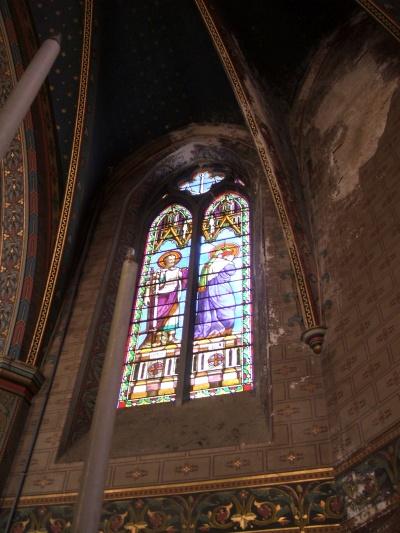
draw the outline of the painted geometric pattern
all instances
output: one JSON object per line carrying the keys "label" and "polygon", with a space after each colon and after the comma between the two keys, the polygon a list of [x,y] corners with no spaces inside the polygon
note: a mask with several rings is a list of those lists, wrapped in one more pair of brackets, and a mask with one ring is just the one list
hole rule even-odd
{"label": "painted geometric pattern", "polygon": [[225,193],[218,197],[208,208],[203,220],[200,253],[199,277],[194,335],[191,381],[191,398],[197,398],[243,391],[252,389],[251,296],[250,263],[249,209],[247,201],[237,193]]}
{"label": "painted geometric pattern", "polygon": [[177,383],[177,367],[181,349],[182,334],[192,230],[192,220],[190,212],[180,205],[173,204],[162,211],[153,222],[149,231],[137,295],[132,318],[120,396],[119,407],[127,407],[146,404],[173,401]]}
{"label": "painted geometric pattern", "polygon": [[[332,531],[332,526],[342,524],[345,530],[375,531],[375,527],[368,528],[369,519],[381,516],[391,509],[398,509],[400,476],[400,439],[397,438],[370,455],[362,462],[339,476],[337,480],[305,481],[282,483],[270,486],[221,490],[164,496],[144,497],[104,502],[99,532],[106,533],[128,531],[206,533],[248,531],[290,531],[297,533],[308,531]],[[31,533],[36,531],[70,533],[73,516],[73,505],[46,505],[38,502],[37,506],[22,507],[17,510],[10,532]],[[9,508],[4,504],[0,514],[0,531],[4,530],[9,518]],[[134,473],[139,476],[147,473],[139,468]],[[191,464],[185,464],[184,468],[191,468]],[[136,494],[142,489],[135,489]]]}

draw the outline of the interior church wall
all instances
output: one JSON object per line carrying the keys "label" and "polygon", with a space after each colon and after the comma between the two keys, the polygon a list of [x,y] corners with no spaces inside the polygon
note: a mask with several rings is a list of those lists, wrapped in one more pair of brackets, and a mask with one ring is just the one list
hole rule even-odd
{"label": "interior church wall", "polygon": [[[23,417],[14,423],[15,396],[0,390],[0,457],[3,443],[19,444],[0,510],[0,531],[5,523],[24,470],[28,471],[16,519],[16,530],[45,529],[69,531],[85,457],[90,423],[116,293],[119,271],[126,246],[134,243],[143,203],[153,186],[195,161],[227,161],[256,182],[257,235],[256,276],[264,270],[266,291],[257,297],[257,325],[259,358],[257,368],[258,404],[251,395],[233,397],[230,405],[222,399],[209,399],[186,405],[184,416],[175,416],[167,406],[140,407],[119,411],[107,480],[107,493],[102,515],[102,532],[146,524],[149,531],[168,527],[170,531],[251,530],[290,527],[298,532],[313,525],[314,531],[336,530],[339,520],[348,531],[392,531],[398,517],[392,511],[398,504],[400,461],[399,421],[400,345],[398,274],[396,267],[400,252],[398,180],[400,161],[398,142],[400,102],[398,44],[370,19],[357,17],[326,41],[312,60],[292,111],[292,135],[304,188],[305,205],[297,205],[304,216],[308,211],[320,276],[321,306],[328,330],[323,354],[317,357],[300,340],[303,327],[292,271],[283,234],[251,138],[243,128],[224,125],[193,125],[149,144],[116,169],[105,192],[105,202],[90,244],[64,339],[65,320],[55,334],[42,370],[49,380],[56,364],[57,371],[43,419],[40,412],[47,390],[45,386],[35,398],[23,431]],[[283,137],[278,157],[287,163],[292,154],[284,126],[277,121],[270,124],[272,132]],[[120,206],[140,180],[147,181],[123,219]],[[28,452],[39,421],[40,431],[31,462],[27,465]],[[260,103],[267,98],[260,85],[256,85]],[[288,176],[296,176],[291,160]],[[167,425],[172,437],[164,436]],[[222,426],[225,411],[229,421]],[[261,110],[268,119],[267,106]]]}
{"label": "interior church wall", "polygon": [[[165,483],[193,482],[272,472],[278,472],[328,466],[331,460],[325,402],[319,360],[300,340],[301,326],[295,288],[284,240],[270,195],[265,186],[256,155],[248,135],[243,129],[226,126],[194,126],[163,140],[152,149],[166,160],[153,171],[155,178],[166,177],[181,159],[216,161],[229,156],[253,174],[248,177],[258,182],[259,216],[264,220],[263,241],[258,243],[260,267],[265,261],[269,320],[261,339],[262,355],[261,376],[266,402],[259,414],[265,417],[263,424],[267,429],[255,439],[251,429],[255,422],[249,401],[236,396],[235,405],[250,422],[244,429],[233,425],[231,435],[225,436],[223,428],[208,441],[214,443],[212,448],[199,444],[199,435],[186,435],[187,443],[173,450],[150,454],[154,432],[150,424],[157,424],[157,406],[131,408],[119,412],[107,483],[109,489]],[[97,343],[100,336],[106,339],[113,306],[113,295],[107,300],[107,291],[115,292],[119,271],[114,272],[113,254],[123,254],[126,245],[133,241],[136,225],[121,231],[124,238],[116,241],[116,222],[121,211],[121,204],[133,182],[136,159],[131,165],[132,173],[115,176],[115,187],[106,193],[107,201],[100,217],[85,263],[56,375],[27,477],[23,494],[71,493],[78,490],[90,418],[78,440],[69,446],[68,437],[72,421],[81,415],[75,402],[81,387],[85,409],[95,401],[90,388],[100,374],[102,353]],[[14,495],[42,400],[40,392],[35,399],[28,424],[24,432],[6,491],[7,496]],[[213,424],[214,403],[211,398],[203,414],[200,437],[219,431]],[[135,417],[145,429],[143,418],[148,418],[148,437],[140,437],[141,449],[139,454],[135,445]],[[182,425],[171,417],[170,431],[181,435]],[[165,158],[169,144],[175,145],[177,157]],[[136,172],[137,180],[151,171],[143,164]],[[54,354],[43,367],[48,376],[54,362]],[[94,363],[90,380],[83,371],[85,365]],[[258,302],[266,307],[266,295],[260,295]],[[152,409],[155,416],[148,416],[145,409]],[[267,383],[272,386],[270,398]],[[133,210],[141,209],[137,202]],[[150,158],[153,167],[156,160]]]}
{"label": "interior church wall", "polygon": [[[296,102],[292,119],[292,129],[308,204],[321,281],[321,299],[327,328],[326,341],[321,357],[326,394],[334,464],[342,471],[358,462],[360,466],[351,475],[342,477],[343,486],[348,488],[346,504],[351,527],[364,523],[393,503],[392,491],[378,485],[386,476],[380,476],[376,461],[365,458],[398,435],[400,418],[398,387],[400,371],[400,307],[398,262],[400,257],[400,221],[398,180],[400,172],[399,130],[400,118],[400,73],[399,44],[372,20],[362,16],[353,20],[325,42],[313,59]],[[377,490],[378,499],[366,496],[371,487]],[[398,458],[394,443],[391,447],[395,464]],[[385,467],[380,472],[390,472],[390,467]]]}

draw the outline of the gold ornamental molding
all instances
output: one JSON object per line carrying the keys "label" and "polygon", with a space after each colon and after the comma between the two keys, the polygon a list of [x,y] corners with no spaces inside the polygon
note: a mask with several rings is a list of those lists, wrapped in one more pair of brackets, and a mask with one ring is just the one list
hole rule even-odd
{"label": "gold ornamental molding", "polygon": [[289,253],[293,271],[295,276],[304,323],[307,330],[315,329],[319,325],[319,320],[315,312],[312,299],[299,253],[291,223],[285,205],[285,201],[271,162],[267,146],[261,134],[256,116],[253,111],[245,90],[226,47],[209,10],[204,0],[195,0],[205,24],[232,86],[238,102],[249,128],[259,155],[280,220]]}
{"label": "gold ornamental molding", "polygon": [[400,42],[400,23],[398,22],[389,15],[388,12],[381,7],[377,5],[377,3],[372,0],[356,0],[361,7],[362,7],[374,18],[395,38]]}
{"label": "gold ornamental molding", "polygon": [[400,437],[400,424],[397,423],[394,427],[386,431],[381,435],[360,449],[349,456],[348,458],[343,460],[334,467],[334,476],[336,477],[340,475],[366,460],[372,455],[388,445],[396,439]]}
{"label": "gold ornamental molding", "polygon": [[[296,471],[245,476],[213,481],[204,481],[166,484],[119,489],[108,489],[104,491],[104,502],[156,496],[157,497],[226,490],[232,490],[240,488],[269,487],[277,485],[323,481],[333,481],[333,468],[318,468]],[[19,501],[19,507],[25,507],[39,505],[58,505],[75,503],[78,496],[78,492],[65,492],[61,493],[50,493],[39,495],[22,496]],[[15,499],[10,497],[0,501],[2,508],[10,508]]]}
{"label": "gold ornamental molding", "polygon": [[84,130],[90,67],[91,47],[93,12],[93,0],[85,0],[84,22],[79,90],[70,162],[66,186],[58,229],[51,263],[44,294],[33,338],[27,360],[28,364],[32,365],[36,364],[50,310],[64,249],[71,213],[77,177]]}
{"label": "gold ornamental molding", "polygon": [[[20,302],[26,264],[29,228],[29,197],[28,162],[25,130],[31,126],[31,116],[29,112],[15,135],[11,144],[5,156],[0,162],[0,245],[1,275],[5,276],[4,283],[8,285],[7,274],[16,279],[16,288],[12,290],[12,296],[7,303],[11,305],[11,312],[5,328],[0,333],[3,346],[0,350],[1,354],[7,354],[11,345]],[[20,66],[12,50],[10,24],[8,27],[0,10],[0,45],[4,54],[3,60],[6,64],[2,74],[2,82],[10,83],[10,91],[16,85],[18,80],[17,71]],[[11,211],[22,209],[23,214],[19,230],[15,235],[10,235],[10,217]],[[17,259],[10,259],[4,251],[6,242],[11,237],[13,241],[13,246],[19,253],[12,256],[21,256]],[[14,191],[15,198],[11,201],[7,192],[11,187]],[[6,301],[2,301],[3,307]],[[16,54],[20,54],[19,49]],[[17,212],[17,222],[19,217]]]}

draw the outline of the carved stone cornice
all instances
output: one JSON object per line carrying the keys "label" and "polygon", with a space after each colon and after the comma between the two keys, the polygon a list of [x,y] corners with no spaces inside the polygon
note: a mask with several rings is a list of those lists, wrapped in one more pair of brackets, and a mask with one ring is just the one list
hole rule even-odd
{"label": "carved stone cornice", "polygon": [[[238,477],[209,481],[186,482],[122,488],[118,489],[105,489],[104,494],[104,502],[136,498],[151,497],[172,496],[195,493],[212,492],[231,490],[236,490],[242,488],[272,487],[281,485],[300,484],[318,482],[334,482],[333,471],[330,467],[309,469]],[[69,492],[40,494],[22,496],[20,500],[20,506],[53,505],[71,504],[77,500],[78,492]],[[11,506],[13,497],[7,497],[0,501],[0,505],[5,508]]]}

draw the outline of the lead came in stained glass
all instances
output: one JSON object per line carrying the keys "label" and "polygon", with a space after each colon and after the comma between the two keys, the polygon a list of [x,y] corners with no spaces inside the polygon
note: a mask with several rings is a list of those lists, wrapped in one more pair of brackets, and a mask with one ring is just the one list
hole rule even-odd
{"label": "lead came in stained glass", "polygon": [[200,268],[194,334],[190,398],[197,398],[249,390],[253,388],[252,369],[251,311],[249,210],[247,201],[238,193],[225,193],[215,200],[208,208],[203,221],[200,254]]}
{"label": "lead came in stained glass", "polygon": [[192,229],[192,218],[190,212],[182,206],[174,204],[162,211],[152,224],[149,232],[135,305],[133,310],[125,364],[118,407],[125,407],[170,401],[174,401],[177,382],[177,362],[180,354]]}
{"label": "lead came in stained glass", "polygon": [[[150,227],[132,316],[119,402],[119,407],[124,407],[174,401],[178,380],[183,378],[177,375],[178,361],[181,354],[184,319],[188,321],[185,325],[186,331],[193,331],[191,368],[190,383],[190,399],[245,391],[253,389],[252,352],[252,296],[250,272],[250,222],[248,201],[238,192],[224,192],[212,201],[203,216],[199,238],[199,275],[197,284],[193,289],[197,304],[192,317],[184,312],[189,274],[189,263],[192,235],[192,214],[184,207],[174,203],[162,211]],[[226,176],[202,170],[184,182],[178,183],[178,187],[196,196],[207,192]],[[193,208],[200,210],[202,204],[193,198]],[[235,178],[235,184],[239,187],[244,184]],[[193,258],[198,254],[193,250]]]}

